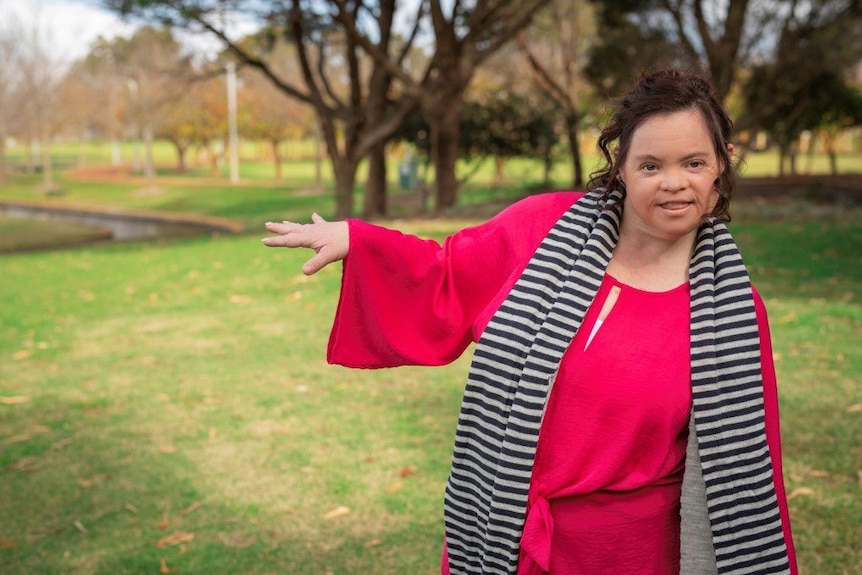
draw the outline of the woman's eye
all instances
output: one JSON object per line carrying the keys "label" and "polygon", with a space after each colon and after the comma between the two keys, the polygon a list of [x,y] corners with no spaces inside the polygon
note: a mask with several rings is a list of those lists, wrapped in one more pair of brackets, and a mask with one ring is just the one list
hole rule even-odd
{"label": "woman's eye", "polygon": [[700,160],[694,160],[689,163],[689,166],[693,168],[699,168],[703,166],[704,162]]}
{"label": "woman's eye", "polygon": [[646,164],[641,168],[645,171],[655,171],[658,167],[654,164]]}

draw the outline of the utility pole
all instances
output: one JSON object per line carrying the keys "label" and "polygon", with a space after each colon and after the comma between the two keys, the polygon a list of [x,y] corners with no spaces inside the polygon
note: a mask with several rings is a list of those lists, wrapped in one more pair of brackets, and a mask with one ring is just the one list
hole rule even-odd
{"label": "utility pole", "polygon": [[230,171],[230,180],[233,185],[239,183],[239,156],[237,126],[237,92],[235,64],[232,61],[226,64],[227,80],[228,113],[229,133]]}

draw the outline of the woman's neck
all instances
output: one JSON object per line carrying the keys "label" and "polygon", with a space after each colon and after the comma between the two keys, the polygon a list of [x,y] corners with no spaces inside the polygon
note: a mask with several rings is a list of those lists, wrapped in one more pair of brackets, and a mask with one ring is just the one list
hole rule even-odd
{"label": "woman's neck", "polygon": [[640,238],[621,229],[620,237],[609,264],[607,272],[620,281],[630,286],[648,291],[663,291],[672,289],[688,281],[689,266],[696,236],[696,231],[678,240],[666,241],[656,238]]}

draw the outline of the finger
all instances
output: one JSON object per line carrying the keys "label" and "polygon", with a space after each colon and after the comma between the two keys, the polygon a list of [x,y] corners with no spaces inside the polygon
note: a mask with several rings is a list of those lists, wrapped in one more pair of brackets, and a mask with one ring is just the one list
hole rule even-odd
{"label": "finger", "polygon": [[322,250],[304,264],[302,271],[307,275],[312,275],[324,267],[335,261],[336,259],[330,252],[329,250]]}
{"label": "finger", "polygon": [[286,234],[265,238],[261,241],[267,246],[272,247],[311,247],[311,240],[299,234],[293,233]]}
{"label": "finger", "polygon": [[267,222],[266,225],[266,229],[274,233],[283,234],[301,229],[302,225],[297,223],[285,221],[281,223]]}
{"label": "finger", "polygon": [[325,219],[315,212],[315,213],[312,214],[311,218],[313,223],[325,223],[326,221]]}

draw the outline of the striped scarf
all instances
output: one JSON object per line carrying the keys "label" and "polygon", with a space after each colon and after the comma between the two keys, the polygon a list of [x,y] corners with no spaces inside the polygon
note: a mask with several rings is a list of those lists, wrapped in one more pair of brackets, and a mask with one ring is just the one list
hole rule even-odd
{"label": "striped scarf", "polygon": [[[475,350],[457,427],[452,467],[445,495],[444,516],[451,574],[514,574],[517,570],[521,537],[535,452],[546,401],[562,358],[598,290],[620,233],[621,194],[615,191],[605,201],[600,190],[588,193],[565,213],[546,236],[512,290],[486,328]],[[681,573],[686,574],[743,574],[790,573],[765,432],[758,328],[749,279],[738,250],[724,224],[714,220],[700,227],[689,271],[691,298],[691,379],[693,403],[681,505]]]}

